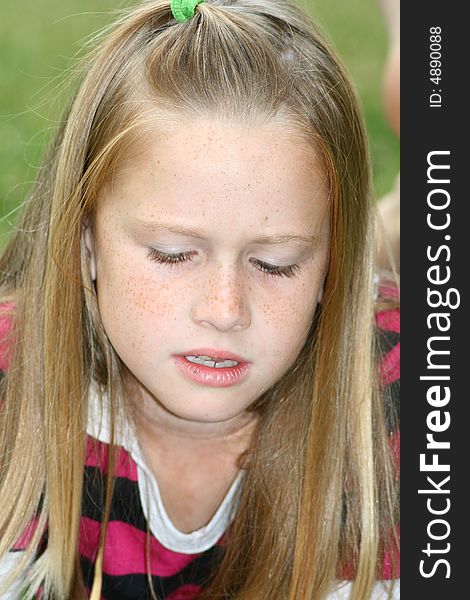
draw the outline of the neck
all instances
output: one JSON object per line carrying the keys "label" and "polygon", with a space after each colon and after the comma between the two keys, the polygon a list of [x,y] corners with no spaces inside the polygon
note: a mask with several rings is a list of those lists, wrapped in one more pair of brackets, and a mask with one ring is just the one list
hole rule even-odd
{"label": "neck", "polygon": [[246,411],[229,419],[215,422],[199,421],[194,421],[182,418],[169,411],[153,396],[133,386],[127,386],[131,400],[137,431],[141,439],[158,439],[161,443],[178,445],[189,448],[192,444],[209,449],[225,446],[231,450],[240,449],[240,453],[247,449],[258,420],[256,413]]}
{"label": "neck", "polygon": [[226,421],[215,423],[189,421],[171,413],[154,397],[137,387],[130,396],[139,443],[148,465],[157,480],[163,504],[173,525],[182,532],[188,533],[206,525],[215,513],[240,470],[247,467],[244,462],[245,454],[250,448],[257,421],[256,414],[246,412],[236,417]]}

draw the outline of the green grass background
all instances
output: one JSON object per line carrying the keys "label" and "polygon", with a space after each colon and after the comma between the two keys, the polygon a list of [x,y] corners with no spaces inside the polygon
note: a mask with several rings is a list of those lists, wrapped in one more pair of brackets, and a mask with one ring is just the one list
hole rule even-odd
{"label": "green grass background", "polygon": [[[39,166],[44,146],[49,139],[67,99],[66,93],[58,94],[57,85],[62,80],[65,70],[73,68],[72,58],[80,50],[83,41],[95,31],[110,22],[112,9],[133,4],[132,0],[1,0],[0,11],[0,246],[4,241],[16,218],[16,209],[25,198]],[[346,66],[359,93],[365,114],[372,155],[375,191],[377,198],[391,187],[399,166],[399,144],[386,122],[382,110],[380,87],[387,46],[386,29],[376,0],[297,0],[313,14],[338,51]]]}

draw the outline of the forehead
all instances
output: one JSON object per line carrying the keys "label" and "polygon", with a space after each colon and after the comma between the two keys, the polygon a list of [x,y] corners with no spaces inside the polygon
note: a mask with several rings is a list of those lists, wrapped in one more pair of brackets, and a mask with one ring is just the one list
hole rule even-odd
{"label": "forehead", "polygon": [[285,123],[266,123],[245,127],[232,123],[209,120],[185,120],[158,127],[147,133],[120,162],[113,178],[101,196],[96,213],[114,211],[124,217],[161,221],[166,218],[190,223],[203,220],[234,224],[238,222],[269,225],[284,222],[305,228],[307,223],[324,220],[328,213],[328,178],[319,153],[307,139],[302,137]]}

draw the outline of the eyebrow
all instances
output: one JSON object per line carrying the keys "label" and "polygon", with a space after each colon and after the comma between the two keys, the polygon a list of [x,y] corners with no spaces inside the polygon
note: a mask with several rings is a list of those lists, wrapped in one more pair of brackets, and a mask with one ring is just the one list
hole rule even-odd
{"label": "eyebrow", "polygon": [[[182,225],[176,225],[166,224],[159,222],[152,222],[137,220],[135,222],[138,227],[152,231],[166,231],[192,238],[205,240],[208,236],[203,230]],[[314,235],[308,236],[291,233],[293,234],[262,235],[255,239],[249,241],[249,243],[268,245],[274,245],[294,242],[312,245],[318,242],[320,238]]]}

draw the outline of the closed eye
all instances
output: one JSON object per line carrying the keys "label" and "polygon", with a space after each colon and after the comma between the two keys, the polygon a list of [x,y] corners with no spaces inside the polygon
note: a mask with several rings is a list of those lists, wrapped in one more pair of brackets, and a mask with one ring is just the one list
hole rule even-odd
{"label": "closed eye", "polygon": [[284,266],[280,266],[272,265],[258,259],[250,259],[250,261],[254,266],[256,268],[262,272],[270,275],[276,277],[285,277],[292,278],[296,276],[300,273],[300,267],[296,264]]}
{"label": "closed eye", "polygon": [[[300,272],[300,267],[296,264],[284,266],[279,266],[270,264],[255,258],[251,258],[250,261],[255,268],[265,274],[275,277],[283,277],[292,278],[297,276]],[[192,261],[196,251],[187,251],[179,253],[165,253],[154,248],[150,248],[147,256],[151,261],[166,265],[174,265],[185,262]]]}
{"label": "closed eye", "polygon": [[150,260],[161,264],[172,265],[189,261],[193,260],[194,251],[187,251],[179,253],[164,253],[154,248],[150,248],[147,255]]}

